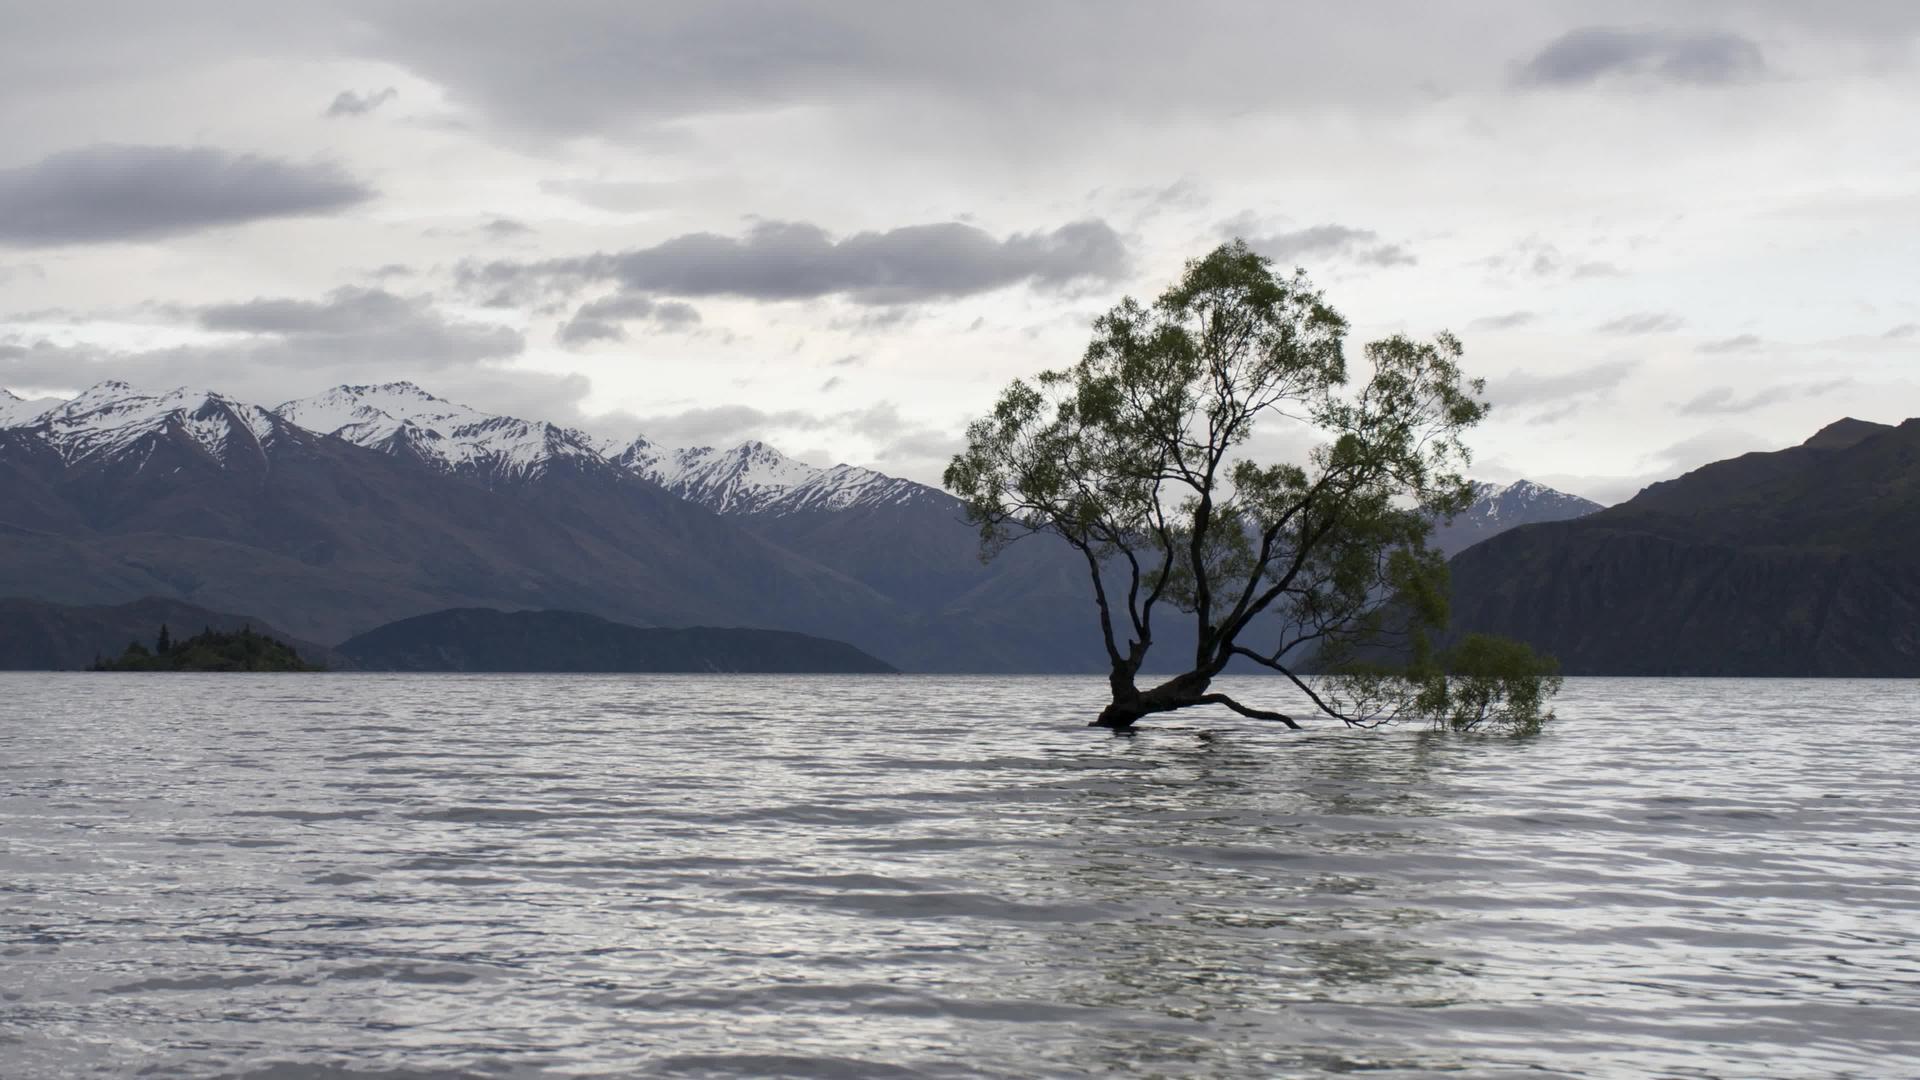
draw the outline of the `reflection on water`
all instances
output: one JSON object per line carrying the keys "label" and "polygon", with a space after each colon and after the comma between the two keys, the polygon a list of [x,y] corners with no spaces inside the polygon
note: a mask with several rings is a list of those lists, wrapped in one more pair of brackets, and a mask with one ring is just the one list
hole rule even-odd
{"label": "reflection on water", "polygon": [[[1286,734],[1229,716],[1192,714],[1117,739],[1080,728],[1099,681],[1067,679],[0,675],[0,1074],[11,1077],[155,1075],[1190,1076],[1900,1076],[1920,1054],[1920,810],[1916,683],[1569,680],[1557,729],[1522,742],[1404,732]],[[1266,681],[1240,692],[1272,701]]]}

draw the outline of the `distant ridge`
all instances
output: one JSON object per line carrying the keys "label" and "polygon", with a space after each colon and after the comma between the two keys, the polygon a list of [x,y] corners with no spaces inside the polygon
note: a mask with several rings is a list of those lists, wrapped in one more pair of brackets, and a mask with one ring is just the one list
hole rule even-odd
{"label": "distant ridge", "polygon": [[337,669],[351,665],[323,645],[291,638],[264,621],[251,616],[214,611],[178,600],[150,597],[119,605],[71,606],[15,597],[0,599],[0,670],[76,670],[88,668],[96,658],[118,657],[129,643],[137,641],[151,648],[160,626],[167,625],[177,640],[206,629],[230,633],[250,626],[257,633],[286,642],[307,662]]}
{"label": "distant ridge", "polygon": [[785,631],[733,628],[643,628],[620,624],[589,614],[565,611],[517,611],[463,608],[403,619],[342,642],[337,650],[362,669],[388,671],[642,673],[893,673],[895,668],[843,642]]}
{"label": "distant ridge", "polygon": [[1891,425],[1845,417],[1822,428],[1800,445],[1815,449],[1843,449],[1854,445],[1867,438],[1894,429]]}
{"label": "distant ridge", "polygon": [[1920,677],[1920,418],[1892,426],[1848,418],[1827,426],[1799,446],[1720,461],[1650,486],[1627,502],[1580,519],[1513,530],[1465,550],[1452,561],[1454,628],[1515,636],[1557,656],[1568,674]]}
{"label": "distant ridge", "polygon": [[1603,510],[1601,504],[1523,479],[1504,485],[1482,482],[1474,484],[1475,500],[1466,510],[1449,521],[1436,525],[1430,545],[1450,557],[1474,544],[1519,526],[1578,518]]}

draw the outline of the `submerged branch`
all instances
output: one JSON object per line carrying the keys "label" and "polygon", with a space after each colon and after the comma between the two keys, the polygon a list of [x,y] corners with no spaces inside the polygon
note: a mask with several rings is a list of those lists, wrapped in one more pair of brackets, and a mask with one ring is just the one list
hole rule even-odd
{"label": "submerged branch", "polygon": [[1301,725],[1288,716],[1280,713],[1251,708],[1239,703],[1227,695],[1220,693],[1210,693],[1202,695],[1193,700],[1195,704],[1217,704],[1222,705],[1239,714],[1251,718],[1278,722],[1294,730],[1300,730]]}

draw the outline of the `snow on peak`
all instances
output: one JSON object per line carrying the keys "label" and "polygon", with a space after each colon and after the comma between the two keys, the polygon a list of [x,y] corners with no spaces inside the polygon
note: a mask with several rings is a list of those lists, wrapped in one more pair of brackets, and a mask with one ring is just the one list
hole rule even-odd
{"label": "snow on peak", "polygon": [[231,440],[243,431],[252,445],[264,444],[278,423],[333,436],[382,453],[409,455],[448,471],[531,480],[562,459],[610,465],[656,482],[681,497],[727,514],[775,514],[907,503],[942,496],[933,488],[848,464],[824,469],[789,458],[763,440],[750,440],[723,451],[707,446],[674,448],[640,437],[624,444],[548,423],[492,414],[439,398],[408,381],[341,386],[267,410],[209,391],[181,388],[157,395],[143,393],[116,379],[94,385],[71,400],[25,401],[0,388],[0,427],[33,427],[71,463],[124,449],[150,434],[176,428],[224,463]]}
{"label": "snow on peak", "polygon": [[1505,484],[1474,482],[1475,501],[1461,516],[1488,524],[1506,523],[1517,524],[1581,516],[1602,509],[1599,505],[1526,479],[1521,479]]}
{"label": "snow on peak", "polygon": [[932,489],[912,481],[889,476],[858,466],[840,464],[818,473],[807,481],[792,488],[767,508],[782,513],[812,510],[838,510],[867,505],[904,504],[940,495]]}
{"label": "snow on peak", "polygon": [[487,414],[437,398],[408,381],[374,385],[343,385],[304,399],[284,403],[272,410],[290,422],[316,432],[338,435],[365,446],[382,442],[407,423],[426,431],[487,419]]}
{"label": "snow on peak", "polygon": [[778,515],[811,510],[838,510],[855,506],[903,503],[937,494],[923,485],[889,476],[868,469],[843,464],[823,469],[789,458],[761,440],[751,440],[723,452],[704,445],[673,450],[640,438],[612,458],[621,467],[652,480],[676,494],[722,514]]}
{"label": "snow on peak", "polygon": [[602,460],[601,450],[587,434],[546,423],[490,414],[438,398],[408,381],[371,385],[343,385],[311,397],[282,404],[273,412],[296,425],[389,453],[410,452],[445,469],[522,478],[539,476],[557,459]]}
{"label": "snow on peak", "polygon": [[675,493],[721,513],[752,513],[820,473],[818,468],[789,458],[757,439],[720,453],[707,446],[682,449],[660,456],[644,474]]}
{"label": "snow on peak", "polygon": [[257,449],[273,431],[274,417],[265,410],[210,391],[182,387],[155,396],[138,392],[124,382],[111,380],[96,385],[40,414],[35,425],[69,464],[105,455],[116,456],[148,437],[176,429],[224,464],[235,443]]}
{"label": "snow on peak", "polygon": [[53,398],[24,399],[0,387],[0,429],[31,426],[40,416],[63,403],[63,399]]}

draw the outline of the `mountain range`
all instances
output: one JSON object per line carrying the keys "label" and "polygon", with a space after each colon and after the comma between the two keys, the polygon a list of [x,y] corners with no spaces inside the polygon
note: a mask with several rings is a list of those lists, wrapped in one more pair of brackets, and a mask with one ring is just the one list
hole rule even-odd
{"label": "mountain range", "polygon": [[1920,418],[1893,426],[1847,418],[1825,427],[1799,446],[1723,460],[1648,487],[1627,502],[1575,520],[1511,529],[1463,551],[1452,560],[1454,628],[1517,637],[1559,657],[1570,674],[1920,677]]}
{"label": "mountain range", "polygon": [[[347,386],[267,408],[206,390],[146,394],[120,382],[100,383],[69,400],[0,398],[0,595],[95,606],[154,596],[258,615],[296,637],[334,643],[396,620],[452,608],[567,609],[647,627],[730,626],[787,630],[845,641],[901,669],[924,671],[1093,671],[1102,669],[1082,567],[1066,547],[1036,537],[984,564],[958,501],[938,489],[855,466],[812,467],[755,440],[724,450],[597,438],[577,429],[483,412],[438,398],[408,382]],[[1583,502],[1527,483],[1488,489],[1442,542],[1461,545],[1504,528],[1579,511]]]}

